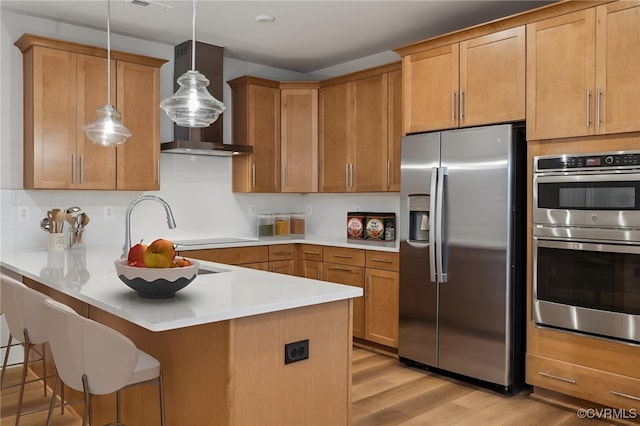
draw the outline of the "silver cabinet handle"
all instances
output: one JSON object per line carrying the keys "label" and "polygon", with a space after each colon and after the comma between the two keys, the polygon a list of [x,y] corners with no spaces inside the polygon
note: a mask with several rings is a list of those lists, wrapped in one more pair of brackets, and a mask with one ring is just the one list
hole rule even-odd
{"label": "silver cabinet handle", "polygon": [[389,159],[387,162],[387,187],[388,189],[391,185],[391,162]]}
{"label": "silver cabinet handle", "polygon": [[342,255],[334,254],[333,257],[339,258],[350,259],[353,257],[350,255]]}
{"label": "silver cabinet handle", "polygon": [[586,127],[589,128],[590,126],[591,121],[590,120],[590,100],[591,94],[589,89],[587,89],[586,92]]}
{"label": "silver cabinet handle", "polygon": [[82,153],[80,156],[80,182],[81,184],[84,183],[84,156]]}
{"label": "silver cabinet handle", "polygon": [[71,155],[72,167],[72,183],[76,184],[76,163],[75,154],[73,154]]}
{"label": "silver cabinet handle", "polygon": [[350,163],[349,166],[349,170],[350,170],[349,174],[350,178],[350,187],[353,188],[354,184],[354,174],[353,169],[354,171],[353,163]]}
{"label": "silver cabinet handle", "polygon": [[280,251],[278,252],[274,252],[274,255],[280,255],[291,254],[294,252],[292,251]]}
{"label": "silver cabinet handle", "polygon": [[345,185],[348,189],[349,187],[349,163],[346,163],[345,166]]}
{"label": "silver cabinet handle", "polygon": [[281,175],[281,186],[282,188],[286,187],[286,165],[284,165],[282,166]]}
{"label": "silver cabinet handle", "polygon": [[256,177],[255,162],[251,167],[251,175],[252,187],[255,188],[256,184]]}
{"label": "silver cabinet handle", "polygon": [[321,280],[322,276],[321,272],[321,268],[319,266],[317,269],[317,279],[320,280]]}
{"label": "silver cabinet handle", "polygon": [[346,266],[342,266],[334,265],[335,266],[331,266],[330,269],[335,270],[347,271],[351,272],[352,270],[351,268]]}
{"label": "silver cabinet handle", "polygon": [[602,92],[598,87],[596,97],[596,126],[600,128],[601,120],[601,104]]}
{"label": "silver cabinet handle", "polygon": [[321,254],[317,251],[314,251],[304,250],[303,253],[306,254],[318,255]]}
{"label": "silver cabinet handle", "polygon": [[365,276],[364,290],[364,294],[365,300],[368,300],[369,298],[369,276]]}
{"label": "silver cabinet handle", "polygon": [[373,262],[390,263],[392,263],[392,261],[388,259],[376,258],[371,258],[370,260]]}
{"label": "silver cabinet handle", "polygon": [[544,372],[538,371],[538,374],[545,377],[553,379],[572,384],[574,384],[577,382],[573,379],[566,378],[559,376],[554,375]]}
{"label": "silver cabinet handle", "polygon": [[616,391],[611,390],[610,393],[614,395],[622,397],[631,399],[636,401],[640,401],[640,397]]}
{"label": "silver cabinet handle", "polygon": [[451,100],[451,117],[452,121],[455,121],[456,117],[455,110],[455,106],[456,100],[455,102],[456,95],[455,91],[452,91]]}
{"label": "silver cabinet handle", "polygon": [[460,93],[459,106],[459,114],[460,120],[463,120],[464,116],[464,93],[461,89]]}

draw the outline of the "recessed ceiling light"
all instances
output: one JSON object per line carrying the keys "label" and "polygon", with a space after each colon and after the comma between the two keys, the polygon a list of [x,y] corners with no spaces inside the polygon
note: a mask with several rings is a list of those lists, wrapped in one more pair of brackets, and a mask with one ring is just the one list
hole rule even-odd
{"label": "recessed ceiling light", "polygon": [[269,23],[274,22],[276,18],[275,17],[271,15],[264,14],[262,15],[257,15],[255,18],[258,22],[263,23]]}
{"label": "recessed ceiling light", "polygon": [[172,8],[172,6],[164,4],[151,0],[128,0],[128,2],[132,3],[132,4],[145,7],[148,6],[157,7],[161,9],[165,12],[170,9]]}

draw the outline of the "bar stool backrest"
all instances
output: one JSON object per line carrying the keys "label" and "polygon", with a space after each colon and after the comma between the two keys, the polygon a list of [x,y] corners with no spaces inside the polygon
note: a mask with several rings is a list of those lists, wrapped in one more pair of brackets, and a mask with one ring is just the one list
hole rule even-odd
{"label": "bar stool backrest", "polygon": [[41,344],[47,342],[48,338],[44,323],[44,314],[43,303],[47,296],[26,286],[22,283],[3,274],[0,278],[2,297],[2,311],[5,316],[9,330],[14,339],[24,341],[24,330],[28,330],[29,340],[30,344]]}

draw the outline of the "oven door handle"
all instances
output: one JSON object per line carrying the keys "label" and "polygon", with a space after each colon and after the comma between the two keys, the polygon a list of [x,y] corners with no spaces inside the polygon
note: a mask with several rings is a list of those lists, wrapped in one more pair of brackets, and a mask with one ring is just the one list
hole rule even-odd
{"label": "oven door handle", "polygon": [[636,171],[622,171],[615,173],[604,173],[601,171],[585,171],[583,172],[577,172],[558,174],[557,173],[551,174],[536,173],[534,177],[534,184],[549,183],[601,182],[640,181],[640,174]]}
{"label": "oven door handle", "polygon": [[575,241],[549,240],[533,237],[537,248],[552,248],[585,251],[607,252],[631,254],[640,254],[640,245],[622,245]]}

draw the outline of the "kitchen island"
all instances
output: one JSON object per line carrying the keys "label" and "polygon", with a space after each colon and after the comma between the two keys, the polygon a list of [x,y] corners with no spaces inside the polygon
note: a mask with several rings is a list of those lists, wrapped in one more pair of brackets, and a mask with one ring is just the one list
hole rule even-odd
{"label": "kitchen island", "polygon": [[[201,261],[202,273],[187,287],[170,299],[154,300],[141,298],[117,278],[113,263],[119,256],[120,248],[89,248],[55,252],[40,249],[2,253],[0,264],[5,272],[21,277],[26,284],[76,309],[80,314],[117,329],[132,339],[139,348],[151,354],[161,362],[164,375],[167,425],[350,424],[352,298],[363,295],[361,288]],[[129,388],[123,392],[123,423],[143,425],[159,425],[157,390],[151,386]],[[284,364],[284,344],[307,340],[309,344],[308,360]],[[93,400],[97,424],[113,420],[116,397],[106,396]]]}

